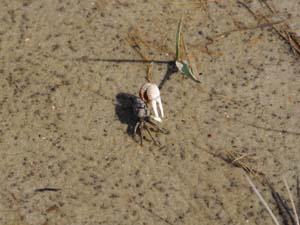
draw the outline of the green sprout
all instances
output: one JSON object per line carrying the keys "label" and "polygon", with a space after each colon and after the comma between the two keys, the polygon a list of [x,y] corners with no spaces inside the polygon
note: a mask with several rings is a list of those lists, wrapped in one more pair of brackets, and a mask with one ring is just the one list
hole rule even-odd
{"label": "green sprout", "polygon": [[176,36],[176,57],[175,62],[176,66],[180,73],[181,73],[186,76],[191,78],[195,81],[199,83],[202,82],[197,78],[195,77],[192,69],[187,61],[183,60],[181,60],[181,47],[182,45],[186,46],[185,45],[182,38],[181,37],[181,30],[183,18],[182,16],[179,22],[178,28]]}

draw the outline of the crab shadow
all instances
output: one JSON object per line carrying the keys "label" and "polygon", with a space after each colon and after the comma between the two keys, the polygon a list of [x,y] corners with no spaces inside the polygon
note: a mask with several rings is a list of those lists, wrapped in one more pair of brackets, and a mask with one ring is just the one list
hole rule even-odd
{"label": "crab shadow", "polygon": [[133,106],[135,101],[137,97],[131,94],[125,93],[118,93],[116,97],[117,102],[115,108],[116,113],[117,117],[120,122],[128,125],[127,130],[127,132],[129,136],[133,136],[135,127],[138,121],[138,120],[134,113]]}

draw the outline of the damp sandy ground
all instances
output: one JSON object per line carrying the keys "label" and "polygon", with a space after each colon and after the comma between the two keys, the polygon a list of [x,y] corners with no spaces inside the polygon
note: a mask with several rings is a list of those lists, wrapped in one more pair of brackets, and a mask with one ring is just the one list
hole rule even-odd
{"label": "damp sandy ground", "polygon": [[[176,224],[226,225],[233,224],[272,224],[271,218],[251,189],[241,168],[235,167],[218,157],[233,152],[247,161],[249,167],[264,173],[278,191],[287,197],[282,178],[283,174],[290,185],[292,194],[296,194],[296,184],[295,175],[299,174],[300,148],[300,63],[289,47],[270,26],[233,32],[239,28],[257,26],[257,20],[243,7],[235,1],[223,0],[194,1],[164,0],[113,1],[105,0],[60,1],[56,0],[34,1],[2,0],[0,4],[0,202],[0,224],[45,224],[141,224],[153,225]],[[170,131],[170,135],[157,135],[162,145],[158,147],[147,141],[143,148],[127,134],[130,121],[123,119],[118,107],[118,96],[137,95],[142,84],[146,82],[147,65],[143,63],[116,62],[120,60],[142,60],[141,56],[129,40],[129,33],[143,39],[144,43],[139,48],[152,60],[173,60],[175,52],[175,36],[179,19],[185,15],[182,29],[187,47],[203,83],[198,84],[180,74],[172,75],[161,90],[165,114],[162,126]],[[288,11],[294,19],[299,17],[300,5],[297,0],[283,1],[275,0],[273,4],[280,13],[274,20],[281,20]],[[167,70],[167,64],[153,64],[153,81],[159,84]],[[278,216],[277,211],[269,189],[253,179]],[[258,12],[263,6],[259,1],[248,1],[250,9]],[[43,188],[54,188],[58,191],[33,192]]]}

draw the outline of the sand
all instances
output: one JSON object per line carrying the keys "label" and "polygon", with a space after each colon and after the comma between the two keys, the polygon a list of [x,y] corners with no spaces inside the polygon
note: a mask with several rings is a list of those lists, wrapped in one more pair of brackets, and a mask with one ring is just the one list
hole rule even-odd
{"label": "sand", "polygon": [[[0,218],[0,224],[40,224],[141,224],[177,224],[225,225],[234,224],[272,224],[272,219],[251,189],[244,175],[243,169],[236,167],[219,157],[232,152],[246,161],[248,166],[265,174],[277,191],[287,198],[282,176],[287,178],[292,194],[296,194],[295,175],[299,175],[300,117],[300,63],[286,42],[269,26],[254,29],[234,30],[257,26],[257,21],[249,12],[235,1],[223,0],[193,1],[146,1],[116,1],[100,0],[64,1],[2,0],[0,4]],[[139,88],[146,82],[147,64],[127,61],[143,59],[129,40],[134,34],[144,40],[139,48],[152,60],[175,60],[175,37],[180,16],[184,16],[182,31],[188,49],[202,83],[198,83],[178,73],[172,75],[161,90],[165,116],[160,126],[170,131],[169,135],[157,134],[161,146],[146,141],[143,147],[128,134],[131,123],[120,115],[117,96],[132,95],[137,96]],[[299,18],[300,6],[297,0],[285,1],[274,0],[273,4],[280,13],[272,18],[277,21],[285,18],[284,13],[289,12],[294,19]],[[159,84],[168,69],[167,64],[153,63],[153,82]],[[254,177],[254,181],[278,217],[277,211],[269,189]],[[256,11],[265,7],[259,1],[248,1],[250,8]],[[41,191],[34,191],[42,188],[54,188]]]}

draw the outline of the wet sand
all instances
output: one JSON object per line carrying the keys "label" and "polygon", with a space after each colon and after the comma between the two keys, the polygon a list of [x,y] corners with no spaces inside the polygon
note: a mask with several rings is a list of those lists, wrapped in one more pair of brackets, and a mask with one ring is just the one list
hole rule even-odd
{"label": "wet sand", "polygon": [[[282,178],[287,177],[292,193],[296,193],[295,175],[299,174],[300,116],[300,64],[288,45],[269,27],[224,33],[242,27],[254,27],[258,23],[249,12],[234,1],[174,1],[45,1],[5,1],[0,2],[0,180],[0,224],[163,224],[227,224],[272,224],[272,220],[247,183],[242,169],[235,167],[218,157],[233,152],[245,159],[250,167],[265,174],[280,193],[287,197]],[[182,29],[186,44],[197,68],[202,83],[198,84],[178,73],[171,76],[161,90],[165,116],[161,126],[171,131],[169,135],[158,135],[161,147],[147,141],[142,148],[128,133],[128,121],[120,119],[117,96],[121,94],[137,95],[139,88],[146,82],[147,68],[146,63],[119,62],[118,60],[142,60],[127,36],[131,33],[143,38],[145,44],[142,50],[153,60],[175,60],[175,38],[179,18],[185,16]],[[285,3],[275,0],[274,4],[279,12],[289,12],[293,18],[299,18],[300,4],[294,0]],[[153,81],[158,84],[163,78],[167,70],[167,64],[153,64]],[[276,208],[268,188],[257,182],[259,188],[278,216]],[[262,5],[254,0],[249,6],[258,10]],[[54,188],[55,190],[35,191],[35,189]],[[215,40],[207,45],[211,37]]]}

